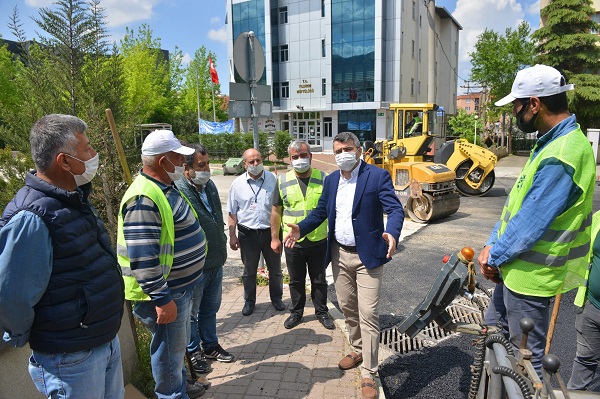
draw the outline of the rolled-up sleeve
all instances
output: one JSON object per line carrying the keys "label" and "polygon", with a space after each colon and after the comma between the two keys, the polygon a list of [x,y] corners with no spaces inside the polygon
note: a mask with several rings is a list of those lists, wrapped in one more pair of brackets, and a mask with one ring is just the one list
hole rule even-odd
{"label": "rolled-up sleeve", "polygon": [[35,314],[34,308],[41,298],[47,288],[52,270],[52,244],[49,232],[45,224],[40,217],[33,213],[26,211],[21,211],[10,220],[0,231],[0,327],[4,332],[4,340],[12,346],[19,347],[24,346],[28,341]]}

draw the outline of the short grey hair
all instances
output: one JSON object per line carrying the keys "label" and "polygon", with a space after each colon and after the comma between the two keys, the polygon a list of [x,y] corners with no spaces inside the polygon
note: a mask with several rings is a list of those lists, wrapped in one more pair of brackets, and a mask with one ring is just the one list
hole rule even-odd
{"label": "short grey hair", "polygon": [[153,167],[156,162],[156,160],[166,154],[158,154],[156,155],[142,155],[141,158],[143,166],[152,167]]}
{"label": "short grey hair", "polygon": [[193,168],[193,166],[196,154],[197,153],[204,155],[208,154],[206,147],[199,143],[188,143],[184,141],[181,141],[181,145],[189,147],[192,148],[196,151],[193,154],[184,156],[185,160],[185,163],[188,167]]}
{"label": "short grey hair", "polygon": [[32,157],[37,169],[42,172],[47,172],[59,153],[72,150],[77,144],[77,139],[76,134],[81,134],[86,132],[87,128],[87,124],[83,121],[75,116],[59,114],[49,114],[36,121],[30,131],[30,144]]}
{"label": "short grey hair", "polygon": [[288,153],[289,155],[292,149],[299,151],[300,151],[304,145],[308,150],[308,154],[311,154],[311,151],[310,146],[306,141],[302,140],[294,140],[289,144],[288,149]]}
{"label": "short grey hair", "polygon": [[349,141],[353,141],[354,145],[358,148],[360,148],[360,142],[357,136],[354,134],[350,132],[339,132],[335,137],[333,141],[336,141],[341,143],[345,143]]}

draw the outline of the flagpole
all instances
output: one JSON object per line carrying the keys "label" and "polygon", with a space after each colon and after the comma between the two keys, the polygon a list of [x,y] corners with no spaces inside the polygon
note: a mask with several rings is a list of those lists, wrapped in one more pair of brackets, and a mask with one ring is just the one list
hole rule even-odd
{"label": "flagpole", "polygon": [[216,115],[215,106],[214,89],[214,82],[212,82],[212,77],[211,80],[212,95],[213,107],[213,122],[216,122]]}
{"label": "flagpole", "polygon": [[[197,98],[197,110],[198,116],[199,134],[201,134],[200,117],[200,104],[199,95],[198,70],[198,66],[196,69],[196,78]],[[213,97],[213,103],[214,101],[214,95]]]}

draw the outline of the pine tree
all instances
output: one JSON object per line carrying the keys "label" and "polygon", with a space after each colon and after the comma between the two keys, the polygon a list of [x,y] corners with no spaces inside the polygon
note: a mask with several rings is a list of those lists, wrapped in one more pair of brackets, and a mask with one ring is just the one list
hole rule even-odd
{"label": "pine tree", "polygon": [[577,119],[584,130],[588,127],[600,127],[600,78],[598,65],[600,58],[600,45],[598,35],[592,32],[598,32],[599,25],[590,18],[595,13],[591,0],[551,0],[549,4],[541,10],[540,15],[546,23],[531,36],[537,41],[537,50],[536,62],[552,66],[562,71],[568,81],[575,84],[575,91],[568,92],[570,110],[577,115]]}

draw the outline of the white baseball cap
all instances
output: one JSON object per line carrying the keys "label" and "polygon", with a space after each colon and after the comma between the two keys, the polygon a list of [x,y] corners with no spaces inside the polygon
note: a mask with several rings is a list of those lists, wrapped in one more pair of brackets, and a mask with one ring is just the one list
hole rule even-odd
{"label": "white baseball cap", "polygon": [[574,89],[574,84],[566,84],[565,78],[559,71],[552,67],[544,65],[538,64],[532,67],[526,68],[518,72],[515,78],[510,94],[495,103],[496,106],[502,106],[512,102],[518,98],[545,97],[565,92]]}
{"label": "white baseball cap", "polygon": [[194,154],[195,150],[189,147],[183,146],[175,136],[173,132],[169,130],[155,130],[148,135],[145,139],[142,146],[142,155],[158,155],[172,151],[184,155],[190,155]]}

